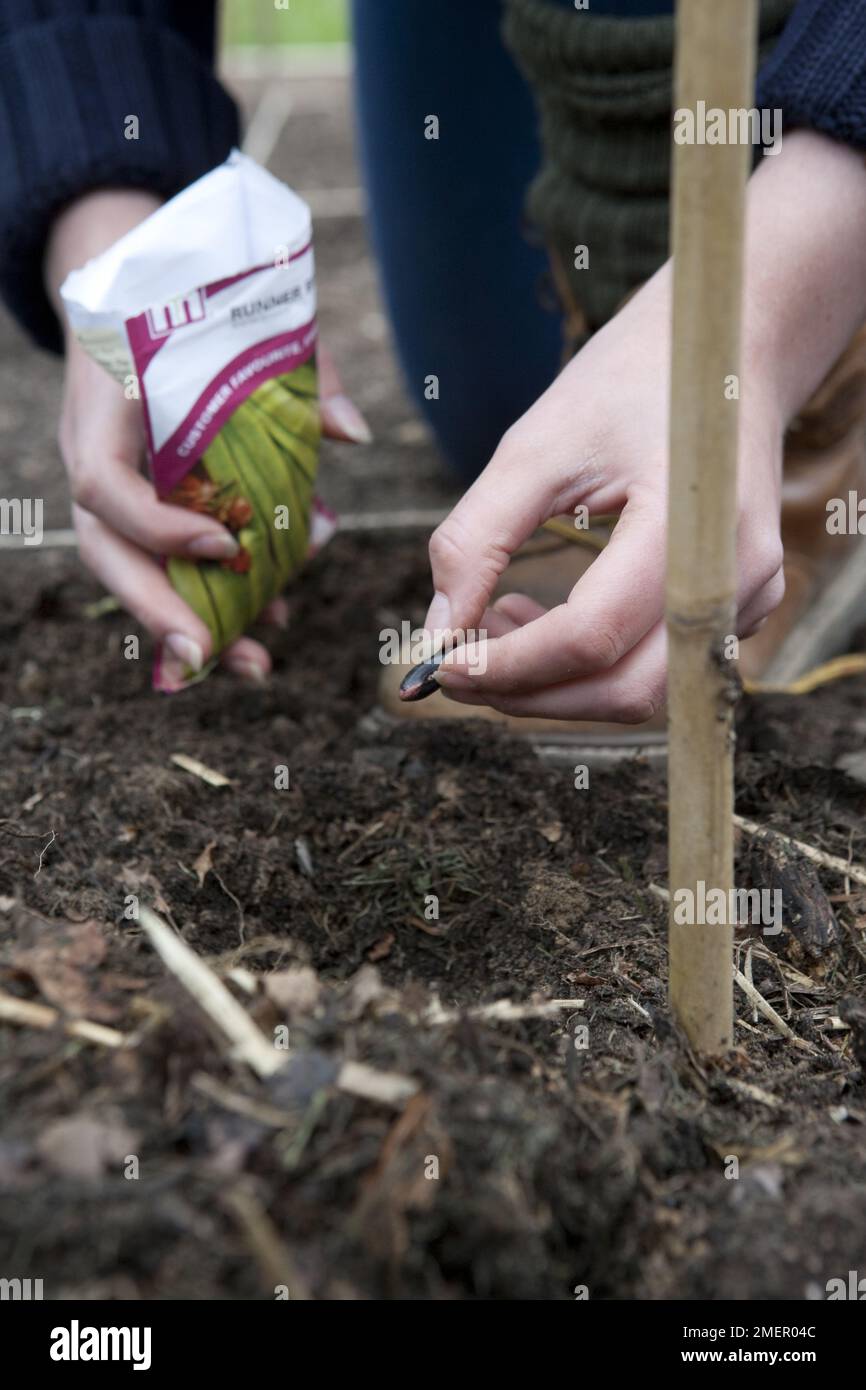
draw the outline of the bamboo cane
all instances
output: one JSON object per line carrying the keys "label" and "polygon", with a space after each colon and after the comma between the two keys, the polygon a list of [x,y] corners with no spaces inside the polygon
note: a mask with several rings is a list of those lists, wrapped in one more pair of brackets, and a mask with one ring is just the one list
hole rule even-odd
{"label": "bamboo cane", "polygon": [[[673,265],[673,318],[667,614],[669,650],[669,739],[670,997],[673,1010],[695,1050],[709,1055],[727,1050],[733,1039],[732,925],[676,924],[677,890],[689,889],[697,902],[699,881],[728,894],[733,885],[733,709],[737,685],[724,641],[735,629],[735,523],[738,406],[730,383],[739,366],[745,190],[751,151],[745,143],[675,144],[672,193]],[[757,0],[681,0],[677,9],[676,110],[747,109],[753,106],[757,20]]]}

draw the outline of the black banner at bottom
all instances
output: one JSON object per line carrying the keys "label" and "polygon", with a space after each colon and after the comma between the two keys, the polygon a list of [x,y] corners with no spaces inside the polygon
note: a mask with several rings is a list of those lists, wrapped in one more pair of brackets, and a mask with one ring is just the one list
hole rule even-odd
{"label": "black banner at bottom", "polygon": [[[84,1302],[80,1303],[5,1301],[0,1302],[0,1330],[22,1369],[59,1378],[98,1376],[100,1371],[161,1376],[168,1372],[216,1373],[223,1377],[257,1370],[298,1369],[297,1354],[314,1352],[316,1342],[297,1343],[298,1335],[345,1332],[345,1341],[322,1343],[332,1376],[334,1357],[344,1348],[357,1371],[367,1354],[381,1364],[383,1339],[417,1332],[407,1323],[405,1308],[387,1333],[362,1309],[275,1301],[270,1303]],[[554,1333],[579,1339],[582,1364],[590,1353],[609,1370],[660,1372],[671,1368],[722,1365],[759,1366],[772,1370],[804,1365],[823,1374],[860,1362],[866,1325],[860,1296],[830,1302],[776,1303],[640,1303],[575,1301],[571,1307],[559,1306]],[[499,1335],[487,1331],[476,1351],[488,1371],[507,1355],[512,1372],[520,1374],[513,1362],[515,1325],[513,1313]],[[464,1325],[471,1342],[455,1359],[470,1364],[478,1323]],[[424,1317],[424,1326],[436,1337],[442,1330]],[[561,1345],[555,1359],[564,1359]]]}

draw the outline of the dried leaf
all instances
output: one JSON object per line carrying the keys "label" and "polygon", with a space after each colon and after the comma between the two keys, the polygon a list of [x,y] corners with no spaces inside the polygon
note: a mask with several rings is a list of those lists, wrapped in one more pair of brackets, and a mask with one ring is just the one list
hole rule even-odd
{"label": "dried leaf", "polygon": [[117,881],[137,896],[141,896],[144,890],[151,896],[153,904],[169,921],[173,921],[170,907],[163,894],[160,883],[148,869],[139,869],[136,864],[127,864],[121,869]]}
{"label": "dried leaf", "polygon": [[370,961],[375,961],[386,958],[390,954],[396,935],[392,932],[387,932],[374,944],[367,954]]}
{"label": "dried leaf", "polygon": [[404,919],[406,923],[413,926],[428,935],[441,938],[447,935],[447,928],[428,921],[417,916],[413,916]]}
{"label": "dried leaf", "polygon": [[217,844],[217,840],[210,841],[194,862],[193,867],[198,879],[198,887],[202,886],[207,875],[211,870],[213,866],[212,861],[212,852]]}
{"label": "dried leaf", "polygon": [[92,919],[81,923],[47,922],[33,918],[25,929],[31,941],[22,948],[12,951],[11,960],[12,967],[34,981],[45,999],[59,1008],[68,1016],[107,1020],[117,1017],[117,1009],[95,993],[96,982],[89,975],[105,959],[106,943],[101,924]]}

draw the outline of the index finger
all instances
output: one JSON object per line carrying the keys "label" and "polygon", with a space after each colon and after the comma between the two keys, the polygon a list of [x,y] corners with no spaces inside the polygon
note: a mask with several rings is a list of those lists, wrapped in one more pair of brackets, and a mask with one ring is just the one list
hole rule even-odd
{"label": "index finger", "polygon": [[187,555],[197,558],[219,559],[232,557],[238,553],[238,543],[227,529],[208,515],[159,499],[151,482],[125,459],[109,453],[102,461],[81,461],[72,472],[72,490],[75,503],[99,519],[111,530],[123,536],[139,549],[158,555]]}
{"label": "index finger", "polygon": [[439,667],[436,678],[444,687],[458,691],[474,690],[479,694],[536,691],[612,669],[655,625],[664,613],[665,551],[665,519],[660,503],[651,498],[628,502],[608,544],[574,587],[567,601],[504,636],[454,651]]}
{"label": "index finger", "polygon": [[424,624],[428,632],[475,629],[489,604],[497,583],[515,551],[553,512],[555,490],[552,480],[534,477],[528,493],[525,460],[522,469],[512,465],[496,465],[495,458],[431,536],[429,552],[435,593]]}

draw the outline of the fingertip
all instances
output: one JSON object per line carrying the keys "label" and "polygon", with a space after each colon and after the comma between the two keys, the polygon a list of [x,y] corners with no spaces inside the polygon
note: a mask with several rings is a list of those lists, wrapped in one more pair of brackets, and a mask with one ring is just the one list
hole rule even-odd
{"label": "fingertip", "polygon": [[235,558],[239,552],[240,548],[239,542],[225,529],[206,531],[186,542],[184,549],[190,557],[197,560],[204,559],[219,560]]}
{"label": "fingertip", "polygon": [[268,683],[272,668],[270,655],[262,645],[248,638],[240,638],[223,652],[221,659],[224,666],[235,675],[252,684],[262,686]]}
{"label": "fingertip", "polygon": [[191,637],[183,633],[171,632],[163,639],[164,646],[168,656],[181,666],[187,667],[194,673],[200,672],[204,666],[205,654],[201,645]]}
{"label": "fingertip", "polygon": [[351,400],[343,394],[338,394],[321,400],[322,425],[323,433],[329,437],[363,445],[367,445],[373,442],[373,434],[367,421]]}
{"label": "fingertip", "polygon": [[269,683],[270,672],[256,662],[237,660],[231,663],[227,663],[227,668],[235,675],[252,685],[263,687]]}
{"label": "fingertip", "polygon": [[272,624],[285,631],[289,627],[290,609],[289,604],[286,598],[279,596],[270,601],[259,615],[260,621]]}

